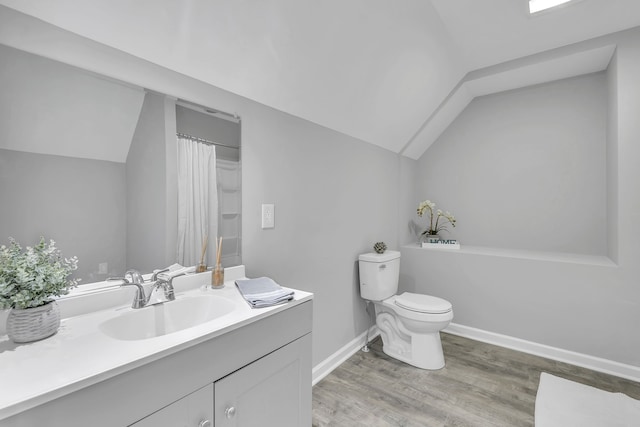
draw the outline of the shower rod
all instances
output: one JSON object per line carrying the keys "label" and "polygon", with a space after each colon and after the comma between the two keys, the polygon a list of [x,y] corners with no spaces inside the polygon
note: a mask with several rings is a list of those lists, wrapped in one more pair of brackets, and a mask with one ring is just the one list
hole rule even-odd
{"label": "shower rod", "polygon": [[186,134],[178,132],[176,135],[180,137],[191,139],[204,144],[220,146],[235,149],[240,149],[240,147],[221,143],[214,142],[212,141]]}

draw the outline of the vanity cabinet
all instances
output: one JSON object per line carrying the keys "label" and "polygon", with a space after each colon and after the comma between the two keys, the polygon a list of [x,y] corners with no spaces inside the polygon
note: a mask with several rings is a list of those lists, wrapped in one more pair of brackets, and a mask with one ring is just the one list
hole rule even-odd
{"label": "vanity cabinet", "polygon": [[0,421],[1,427],[32,427],[38,425],[110,427],[165,427],[212,427],[231,426],[244,427],[261,426],[295,427],[311,425],[311,350],[312,300],[308,300],[244,324],[216,336],[199,338],[179,349],[136,361],[121,369],[119,374],[109,376],[86,386],[78,385],[75,391],[58,397]]}
{"label": "vanity cabinet", "polygon": [[269,354],[221,379],[198,390],[135,423],[130,427],[172,427],[176,426],[195,427],[262,427],[266,426],[295,427],[306,425],[310,422],[307,405],[311,398],[308,374],[304,372],[305,366],[303,352],[307,343],[307,339],[299,339]]}
{"label": "vanity cabinet", "polygon": [[131,425],[131,427],[150,427],[169,426],[173,427],[177,426],[194,427],[213,427],[213,406],[214,390],[213,383],[192,393],[164,408]]}
{"label": "vanity cabinet", "polygon": [[308,376],[303,372],[304,364],[300,357],[302,348],[305,344],[302,340],[298,340],[219,380],[215,382],[215,427],[262,427],[266,426],[295,427],[310,425],[310,419],[306,410],[307,402],[311,401],[311,390]]}

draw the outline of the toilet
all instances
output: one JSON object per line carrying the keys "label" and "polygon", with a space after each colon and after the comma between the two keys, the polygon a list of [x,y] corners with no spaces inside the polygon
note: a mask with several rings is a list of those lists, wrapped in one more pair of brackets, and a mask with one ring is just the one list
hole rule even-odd
{"label": "toilet", "polygon": [[453,312],[451,303],[443,299],[428,295],[405,292],[397,296],[399,276],[400,251],[387,251],[382,254],[372,253],[359,255],[360,292],[362,298],[375,303],[376,323],[383,340],[383,352],[391,357],[422,369],[435,370],[443,368],[445,364],[439,332],[453,320]]}

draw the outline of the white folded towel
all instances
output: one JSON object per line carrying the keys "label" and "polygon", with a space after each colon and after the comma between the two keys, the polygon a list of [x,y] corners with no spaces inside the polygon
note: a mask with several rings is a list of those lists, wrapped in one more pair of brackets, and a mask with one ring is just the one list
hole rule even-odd
{"label": "white folded towel", "polygon": [[294,296],[294,291],[283,288],[270,278],[266,277],[261,277],[254,279],[240,279],[235,281],[237,287],[243,297],[252,308],[258,308],[271,306],[281,304],[292,300]]}
{"label": "white folded towel", "polygon": [[169,280],[179,275],[191,273],[195,272],[196,268],[195,266],[185,267],[181,265],[176,263],[168,267],[168,271],[160,273],[156,276],[164,280]]}

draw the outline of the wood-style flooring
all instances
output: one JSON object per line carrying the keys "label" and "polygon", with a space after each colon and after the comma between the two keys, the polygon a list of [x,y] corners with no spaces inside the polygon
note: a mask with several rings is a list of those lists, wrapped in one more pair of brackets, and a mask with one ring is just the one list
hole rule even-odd
{"label": "wood-style flooring", "polygon": [[540,374],[544,372],[609,391],[624,393],[640,400],[640,383],[492,345],[448,334],[441,333],[446,367],[437,371],[421,370],[389,357],[382,352],[382,342],[379,337],[371,343],[369,354],[359,351],[313,387],[313,427],[392,426],[482,426],[501,427],[534,426],[534,405]]}

